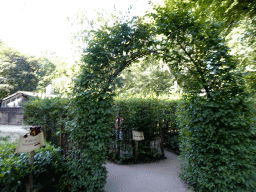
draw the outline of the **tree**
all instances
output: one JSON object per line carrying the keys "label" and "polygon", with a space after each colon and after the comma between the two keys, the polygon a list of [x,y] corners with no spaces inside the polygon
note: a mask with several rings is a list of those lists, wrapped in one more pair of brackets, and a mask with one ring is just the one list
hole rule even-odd
{"label": "tree", "polygon": [[52,83],[52,79],[54,75],[54,71],[56,67],[53,62],[48,59],[49,58],[43,57],[38,58],[40,65],[36,73],[37,77],[38,77],[39,81],[37,85],[36,90],[39,92],[45,92],[44,88],[49,84]]}
{"label": "tree", "polygon": [[[182,3],[184,7],[186,6],[193,10],[193,14],[196,19],[203,22],[206,20],[214,20],[220,23],[222,23],[221,28],[221,36],[226,39],[229,43],[228,44],[231,49],[231,54],[239,60],[238,65],[238,70],[242,71],[244,75],[244,79],[246,80],[247,88],[252,94],[255,94],[254,87],[255,89],[255,81],[254,79],[255,73],[254,69],[255,63],[254,55],[255,49],[254,41],[255,43],[255,24],[256,4],[254,0],[244,1],[237,0],[235,1],[229,0],[225,1],[217,0],[197,0],[189,1],[169,0],[165,0],[166,4],[174,9],[177,8],[178,2]],[[246,50],[246,52],[240,51],[241,50]],[[233,41],[236,39],[238,41]]]}
{"label": "tree", "polygon": [[34,91],[43,93],[45,92],[45,88],[50,82],[55,88],[55,93],[60,94],[71,93],[71,88],[68,86],[72,84],[72,78],[75,78],[79,69],[79,66],[71,65],[68,64],[59,57],[55,53],[47,52],[41,55],[38,59],[33,56],[26,56],[21,53],[13,48],[10,48],[6,43],[2,43],[0,50],[0,78],[1,98],[3,98],[10,94],[14,93],[19,90],[24,91]]}
{"label": "tree", "polygon": [[[246,1],[240,0],[232,1],[234,0],[228,0],[224,1],[220,0],[194,0],[189,2],[190,6],[193,10],[195,15],[199,17],[203,17],[201,16],[208,17],[213,18],[219,22],[225,21],[225,25],[223,27],[223,34],[228,35],[232,30],[235,27],[239,24],[239,21],[246,17],[251,19],[255,17],[256,11],[256,4],[254,0],[250,0]],[[173,2],[172,0],[165,0],[166,3]]]}
{"label": "tree", "polygon": [[73,83],[72,80],[76,78],[76,77],[79,73],[79,63],[78,61],[72,64],[73,63],[67,63],[60,57],[54,52],[46,51],[47,52],[43,53],[39,59],[40,64],[40,68],[38,69],[37,74],[38,78],[40,79],[37,87],[37,91],[43,93],[45,92],[45,88],[49,83],[53,85],[55,93],[56,94],[61,94],[66,95],[72,92],[72,87]]}
{"label": "tree", "polygon": [[34,90],[36,88],[38,81],[36,74],[37,69],[39,68],[39,64],[35,57],[31,56],[26,56],[22,54],[18,51],[14,49],[7,46],[7,44],[3,43],[2,42],[0,49],[0,66],[1,88],[1,98],[5,97],[9,94],[15,93],[15,92],[19,90],[30,91]]}
{"label": "tree", "polygon": [[238,68],[240,70],[244,73],[244,77],[246,81],[247,88],[252,95],[253,96],[255,96],[256,92],[256,78],[255,80],[256,72],[256,44],[255,40],[256,30],[256,18],[254,19],[250,19],[244,18],[244,19],[240,21],[238,25],[230,33],[227,37],[228,40],[229,38],[229,46],[231,49],[231,54],[236,56],[239,61]]}
{"label": "tree", "polygon": [[167,66],[151,57],[148,60],[144,59],[142,60],[138,63],[133,64],[129,67],[123,70],[119,77],[120,77],[124,80],[120,81],[123,83],[123,87],[119,89],[118,90],[118,94],[122,94],[126,93],[130,94],[137,93],[143,93],[147,94],[151,91],[156,92],[157,96],[163,93],[169,93],[172,91],[171,89],[174,83],[173,80],[173,76],[170,72]]}

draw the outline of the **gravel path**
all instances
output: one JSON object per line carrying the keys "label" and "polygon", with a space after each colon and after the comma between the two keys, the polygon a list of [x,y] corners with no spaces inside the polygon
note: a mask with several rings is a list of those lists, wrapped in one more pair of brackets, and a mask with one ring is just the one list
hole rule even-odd
{"label": "gravel path", "polygon": [[11,138],[8,138],[9,143],[15,142],[18,143],[19,137],[21,135],[23,135],[28,132],[25,128],[25,126],[5,125],[0,125],[0,137],[4,137],[8,136]]}
{"label": "gravel path", "polygon": [[182,182],[178,175],[180,171],[180,167],[178,157],[176,154],[169,152],[165,150],[165,156],[168,158],[157,162],[129,165],[121,165],[115,164],[107,160],[105,165],[108,171],[107,178],[107,182],[104,188],[106,192],[193,192],[189,190],[186,184]]}
{"label": "gravel path", "polygon": [[11,125],[0,125],[0,132],[11,132],[15,133],[13,132],[18,133],[25,133],[28,131],[25,129],[29,129],[27,128],[31,126],[27,126]]}

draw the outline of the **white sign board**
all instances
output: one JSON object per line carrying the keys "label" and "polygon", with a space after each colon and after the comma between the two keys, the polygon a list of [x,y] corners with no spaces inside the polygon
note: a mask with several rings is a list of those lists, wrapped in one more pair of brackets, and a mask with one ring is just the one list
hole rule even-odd
{"label": "white sign board", "polygon": [[136,141],[144,140],[144,133],[141,131],[136,131],[132,130],[133,140],[138,140]]}
{"label": "white sign board", "polygon": [[41,147],[41,146],[45,146],[45,142],[43,132],[40,132],[39,134],[35,136],[31,136],[29,135],[25,138],[22,136],[20,136],[18,145],[17,146],[15,153],[28,152],[30,152]]}

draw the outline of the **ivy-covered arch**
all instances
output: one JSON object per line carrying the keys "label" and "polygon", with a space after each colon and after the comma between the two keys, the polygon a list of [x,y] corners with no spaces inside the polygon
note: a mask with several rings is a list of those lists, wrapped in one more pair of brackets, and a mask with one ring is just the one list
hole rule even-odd
{"label": "ivy-covered arch", "polygon": [[126,23],[119,23],[111,27],[104,26],[99,30],[94,32],[83,55],[83,64],[81,74],[75,84],[72,106],[76,117],[72,124],[71,138],[77,142],[76,150],[81,153],[81,159],[75,159],[71,162],[73,166],[74,178],[69,180],[73,183],[73,190],[100,191],[106,183],[106,170],[104,166],[107,153],[106,148],[109,143],[109,138],[113,110],[112,106],[115,87],[120,86],[118,76],[124,68],[148,55],[164,60],[178,79],[182,79],[185,83],[185,97],[186,103],[178,115],[181,128],[182,155],[184,159],[182,170],[183,178],[200,191],[228,191],[247,190],[255,184],[250,178],[253,173],[253,163],[255,152],[255,142],[249,138],[255,134],[251,126],[249,106],[246,99],[246,92],[240,73],[236,71],[236,61],[229,55],[229,51],[218,30],[219,24],[209,21],[201,21],[194,17],[192,12],[181,9],[170,12],[168,7],[159,7],[150,15],[152,19],[150,23],[143,22],[140,18]]}

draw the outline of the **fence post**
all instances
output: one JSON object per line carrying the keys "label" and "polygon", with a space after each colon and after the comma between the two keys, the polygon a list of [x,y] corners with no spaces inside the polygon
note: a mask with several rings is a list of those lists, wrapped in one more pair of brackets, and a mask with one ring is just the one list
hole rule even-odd
{"label": "fence post", "polygon": [[160,146],[161,152],[162,153],[161,156],[164,157],[165,156],[163,142],[163,134],[162,123],[163,125],[162,120],[160,120],[159,123],[160,138],[161,138],[160,142]]}
{"label": "fence post", "polygon": [[135,163],[137,161],[138,149],[138,142],[139,141],[135,140]]}
{"label": "fence post", "polygon": [[121,155],[120,154],[121,149],[120,144],[120,139],[119,141],[120,133],[119,134],[120,130],[119,132],[120,126],[120,112],[118,112],[118,122],[116,132],[117,130],[117,146],[118,144],[117,149],[117,156],[119,159]]}
{"label": "fence post", "polygon": [[11,124],[10,123],[10,112],[8,110],[7,115],[7,125]]}
{"label": "fence post", "polygon": [[44,125],[43,132],[46,134],[44,135],[46,140],[47,136],[47,132],[46,128],[47,130],[46,123],[46,117],[44,115],[43,119],[44,117]]}

